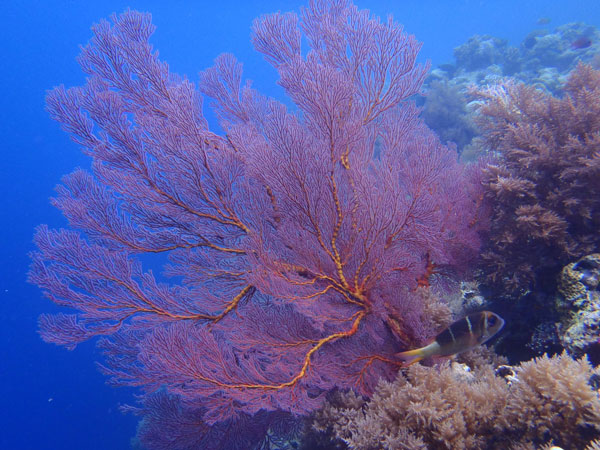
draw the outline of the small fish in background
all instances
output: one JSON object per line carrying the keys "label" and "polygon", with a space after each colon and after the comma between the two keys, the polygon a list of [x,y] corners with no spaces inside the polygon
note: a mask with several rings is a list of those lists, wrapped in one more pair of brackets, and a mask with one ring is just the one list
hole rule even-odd
{"label": "small fish in background", "polygon": [[583,49],[587,48],[591,46],[592,42],[588,37],[582,36],[571,43],[571,48],[574,49]]}
{"label": "small fish in background", "polygon": [[484,343],[500,331],[504,325],[505,321],[495,313],[488,311],[481,312],[470,314],[453,323],[438,335],[432,343],[424,347],[417,349],[398,353],[397,356],[404,362],[406,366],[413,364],[423,359],[435,356],[451,356],[471,349]]}
{"label": "small fish in background", "polygon": [[551,19],[547,17],[540,17],[536,22],[537,25],[546,25],[550,23],[551,21]]}

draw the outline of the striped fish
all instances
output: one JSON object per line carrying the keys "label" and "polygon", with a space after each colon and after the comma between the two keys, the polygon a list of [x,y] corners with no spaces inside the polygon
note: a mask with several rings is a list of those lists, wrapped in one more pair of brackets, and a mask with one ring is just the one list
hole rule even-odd
{"label": "striped fish", "polygon": [[495,313],[488,311],[484,311],[468,315],[457,321],[452,324],[438,335],[432,343],[424,347],[418,349],[402,352],[396,355],[408,366],[415,363],[425,358],[436,356],[451,356],[471,349],[487,341],[502,329],[505,323],[503,319]]}

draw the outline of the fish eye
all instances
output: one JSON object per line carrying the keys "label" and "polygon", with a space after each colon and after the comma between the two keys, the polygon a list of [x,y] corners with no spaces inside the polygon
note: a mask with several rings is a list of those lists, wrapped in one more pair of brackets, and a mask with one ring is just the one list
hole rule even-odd
{"label": "fish eye", "polygon": [[491,326],[494,326],[496,324],[497,320],[497,319],[494,315],[490,316],[488,320],[488,324]]}

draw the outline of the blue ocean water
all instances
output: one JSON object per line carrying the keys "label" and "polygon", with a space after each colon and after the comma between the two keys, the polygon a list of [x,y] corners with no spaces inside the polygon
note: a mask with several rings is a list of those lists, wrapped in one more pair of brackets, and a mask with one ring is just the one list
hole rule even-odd
{"label": "blue ocean water", "polygon": [[[129,8],[151,12],[157,29],[152,42],[173,71],[196,81],[198,71],[208,67],[220,52],[232,52],[244,64],[245,74],[263,94],[282,97],[274,70],[252,49],[249,38],[252,20],[259,15],[276,11],[298,11],[303,2],[295,0],[269,0],[249,2],[222,0],[218,2],[110,0],[81,2],[73,1],[8,0],[4,2],[0,19],[0,46],[2,53],[0,126],[1,160],[0,168],[1,218],[0,299],[0,449],[127,449],[135,433],[136,418],[119,412],[119,405],[133,402],[134,390],[107,386],[94,364],[101,356],[92,343],[86,343],[71,351],[43,343],[37,334],[37,315],[57,310],[36,288],[26,282],[34,227],[43,222],[55,228],[65,225],[65,219],[49,203],[54,187],[63,175],[78,167],[88,167],[89,161],[49,117],[44,110],[45,91],[59,84],[80,85],[85,79],[76,62],[79,47],[90,38],[89,26],[101,19]],[[551,19],[550,27],[579,20],[600,28],[600,10],[596,0],[546,1],[404,0],[391,1],[357,0],[357,5],[383,17],[390,13],[423,43],[421,60],[431,59],[433,66],[452,60],[452,50],[475,34],[487,34],[506,39],[515,46],[537,26],[536,21],[543,17]]]}

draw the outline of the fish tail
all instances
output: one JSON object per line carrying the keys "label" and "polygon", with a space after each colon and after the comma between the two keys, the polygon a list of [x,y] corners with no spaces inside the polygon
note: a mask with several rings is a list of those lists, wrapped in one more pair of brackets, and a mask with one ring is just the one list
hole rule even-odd
{"label": "fish tail", "polygon": [[398,353],[397,355],[402,361],[404,363],[403,366],[406,367],[416,363],[423,359],[428,355],[421,349],[417,349]]}

